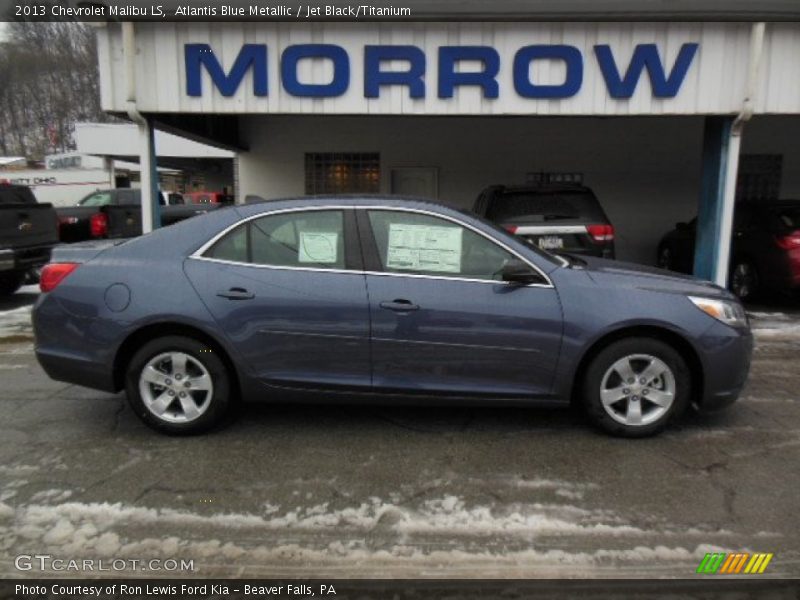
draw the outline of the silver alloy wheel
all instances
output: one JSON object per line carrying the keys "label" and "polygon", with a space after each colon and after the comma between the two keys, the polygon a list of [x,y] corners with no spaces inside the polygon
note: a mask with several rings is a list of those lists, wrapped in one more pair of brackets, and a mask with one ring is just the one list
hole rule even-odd
{"label": "silver alloy wheel", "polygon": [[632,426],[645,426],[657,421],[669,410],[675,400],[676,383],[674,374],[664,361],[654,356],[645,354],[636,354],[623,357],[610,366],[604,375],[600,387],[600,396],[603,407],[610,417],[621,424]]}
{"label": "silver alloy wheel", "polygon": [[209,407],[214,391],[212,379],[207,369],[201,362],[184,352],[174,351],[160,354],[150,359],[140,372],[139,389],[142,400],[146,408],[157,418],[170,423],[188,423],[200,417]]}

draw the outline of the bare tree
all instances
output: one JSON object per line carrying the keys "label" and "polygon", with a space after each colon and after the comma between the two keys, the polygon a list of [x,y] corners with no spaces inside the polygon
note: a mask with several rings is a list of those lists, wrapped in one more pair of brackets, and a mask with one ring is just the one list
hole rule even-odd
{"label": "bare tree", "polygon": [[0,45],[0,148],[3,154],[19,155],[40,161],[47,152],[59,152],[74,149],[73,131],[75,123],[82,120],[103,121],[109,120],[100,109],[95,32],[85,23],[66,22],[15,22],[10,24],[8,40]]}

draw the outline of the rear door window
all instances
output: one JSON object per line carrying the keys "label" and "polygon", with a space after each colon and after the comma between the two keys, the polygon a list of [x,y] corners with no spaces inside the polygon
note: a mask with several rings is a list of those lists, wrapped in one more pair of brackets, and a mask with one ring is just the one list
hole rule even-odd
{"label": "rear door window", "polygon": [[318,211],[302,211],[270,215],[255,219],[238,227],[222,238],[206,252],[205,256],[222,260],[280,267],[336,269],[345,269],[344,215],[342,210],[322,210]]}

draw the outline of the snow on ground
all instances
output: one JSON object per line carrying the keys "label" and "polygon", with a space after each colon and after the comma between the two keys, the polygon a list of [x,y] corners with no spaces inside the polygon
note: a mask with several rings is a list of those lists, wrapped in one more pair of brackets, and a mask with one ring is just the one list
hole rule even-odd
{"label": "snow on ground", "polygon": [[783,340],[800,340],[800,315],[781,312],[748,311],[751,328],[756,339]]}
{"label": "snow on ground", "polygon": [[0,339],[4,338],[21,336],[26,337],[32,336],[32,327],[31,318],[32,306],[25,306],[0,312]]}
{"label": "snow on ground", "polygon": [[[730,532],[642,530],[609,511],[591,510],[569,505],[529,503],[510,503],[493,506],[472,504],[453,494],[424,500],[413,508],[374,497],[357,505],[332,508],[328,502],[308,507],[279,507],[266,502],[262,514],[231,513],[201,514],[183,510],[134,506],[123,503],[69,502],[70,492],[54,488],[33,495],[29,504],[13,505],[11,497],[0,503],[0,553],[10,556],[23,547],[37,547],[54,555],[108,558],[192,558],[203,571],[231,562],[239,568],[268,569],[306,568],[314,564],[335,570],[391,568],[396,575],[409,568],[414,575],[441,574],[440,569],[463,576],[487,573],[486,567],[522,573],[557,573],[559,568],[576,567],[589,572],[623,562],[636,569],[653,561],[670,561],[674,564],[694,563],[708,552],[726,550],[708,541],[731,536]],[[579,542],[562,548],[546,541],[569,538]],[[557,484],[556,490],[570,490],[569,483],[541,481],[541,485]],[[647,545],[652,536],[669,542]],[[608,542],[586,543],[599,538]]]}

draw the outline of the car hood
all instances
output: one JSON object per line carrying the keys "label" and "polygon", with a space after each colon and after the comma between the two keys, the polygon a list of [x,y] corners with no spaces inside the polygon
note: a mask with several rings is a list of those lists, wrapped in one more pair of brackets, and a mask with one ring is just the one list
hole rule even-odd
{"label": "car hood", "polygon": [[582,267],[596,283],[601,284],[624,286],[661,291],[731,299],[736,297],[726,290],[708,281],[685,275],[649,266],[582,255],[579,259],[584,263]]}

